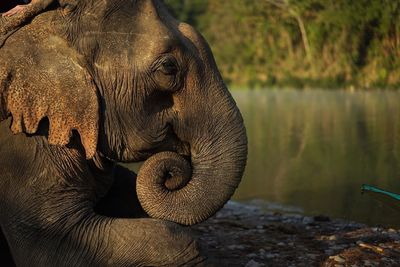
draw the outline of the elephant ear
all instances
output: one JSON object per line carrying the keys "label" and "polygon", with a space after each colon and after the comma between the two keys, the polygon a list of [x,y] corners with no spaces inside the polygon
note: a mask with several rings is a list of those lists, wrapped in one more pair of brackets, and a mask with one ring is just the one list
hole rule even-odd
{"label": "elephant ear", "polygon": [[13,133],[23,133],[33,134],[37,131],[40,121],[47,116],[49,123],[48,142],[53,145],[66,146],[69,142],[74,129],[79,133],[88,160],[93,157],[97,149],[99,114],[99,105],[96,87],[90,76],[81,63],[80,57],[74,49],[70,48],[64,39],[56,36],[50,36],[40,41],[35,50],[26,51],[25,55],[12,65],[19,66],[11,71],[11,81],[6,96],[7,111],[13,118],[11,129]]}

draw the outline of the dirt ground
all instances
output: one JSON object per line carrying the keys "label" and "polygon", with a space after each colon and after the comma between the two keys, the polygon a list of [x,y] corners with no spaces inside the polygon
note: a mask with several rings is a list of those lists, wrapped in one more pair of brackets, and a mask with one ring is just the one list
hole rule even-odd
{"label": "dirt ground", "polygon": [[241,204],[234,202],[229,202],[222,210],[213,217],[205,222],[193,227],[202,248],[214,266],[244,266],[248,267],[269,266],[283,266],[287,267],[294,266],[330,266],[334,267],[349,266],[355,267],[368,266],[400,266],[400,230],[371,227],[357,223],[334,219],[324,216],[307,217],[300,214],[286,213],[266,210],[254,205]]}
{"label": "dirt ground", "polygon": [[[220,212],[205,222],[192,227],[194,232],[198,239],[204,255],[207,255],[211,264],[217,267],[233,267],[237,266],[256,267],[264,266],[305,267],[317,266],[328,267],[340,267],[349,266],[353,267],[372,266],[400,266],[400,230],[371,227],[357,223],[334,219],[324,216],[307,217],[299,213],[284,211],[269,210],[256,205],[241,204],[234,202],[229,202]],[[7,244],[0,241],[0,256],[1,262],[0,267],[14,266],[8,252]]]}

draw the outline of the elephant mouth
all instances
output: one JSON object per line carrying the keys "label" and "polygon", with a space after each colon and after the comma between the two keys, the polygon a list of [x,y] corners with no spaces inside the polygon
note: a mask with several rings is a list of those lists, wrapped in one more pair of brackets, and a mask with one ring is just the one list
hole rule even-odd
{"label": "elephant mouth", "polygon": [[121,156],[118,158],[123,159],[119,162],[124,163],[133,163],[145,161],[152,156],[158,153],[165,152],[174,152],[186,159],[190,162],[191,154],[191,149],[190,144],[179,139],[172,129],[173,128],[169,126],[161,141],[156,142],[148,149],[143,149],[137,150],[131,149],[127,147],[123,150]]}

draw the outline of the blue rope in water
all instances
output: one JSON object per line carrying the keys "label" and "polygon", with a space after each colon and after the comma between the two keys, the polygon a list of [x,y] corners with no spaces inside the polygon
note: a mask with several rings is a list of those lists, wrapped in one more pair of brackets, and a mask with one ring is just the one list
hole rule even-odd
{"label": "blue rope in water", "polygon": [[380,193],[386,195],[395,199],[399,201],[400,201],[400,195],[398,194],[386,191],[373,186],[365,184],[363,184],[361,188],[362,192],[369,191],[377,193]]}

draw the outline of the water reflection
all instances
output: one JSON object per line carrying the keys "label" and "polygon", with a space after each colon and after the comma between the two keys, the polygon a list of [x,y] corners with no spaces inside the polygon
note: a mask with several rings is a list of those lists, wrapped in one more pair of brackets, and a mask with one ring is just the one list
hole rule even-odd
{"label": "water reflection", "polygon": [[249,138],[249,157],[245,176],[234,198],[238,200],[246,200],[258,198],[301,207],[309,214],[325,214],[372,224],[400,225],[400,217],[398,213],[361,194],[360,189],[361,184],[368,183],[400,193],[400,91],[362,92],[328,91],[324,90],[301,91],[288,90],[264,91],[235,91],[233,94],[244,116]]}

